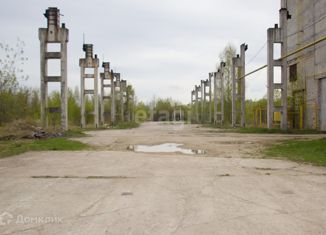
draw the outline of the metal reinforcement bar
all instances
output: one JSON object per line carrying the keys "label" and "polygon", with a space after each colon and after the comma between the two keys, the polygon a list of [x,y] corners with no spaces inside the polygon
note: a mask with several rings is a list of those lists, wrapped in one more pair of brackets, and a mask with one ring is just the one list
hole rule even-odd
{"label": "metal reinforcement bar", "polygon": [[[287,58],[310,47],[322,42],[326,40],[326,36],[323,37],[298,49],[284,56],[279,59],[280,60]],[[267,67],[267,63],[266,65],[260,67],[239,78],[240,79],[242,79],[249,76],[250,75],[251,75]]]}

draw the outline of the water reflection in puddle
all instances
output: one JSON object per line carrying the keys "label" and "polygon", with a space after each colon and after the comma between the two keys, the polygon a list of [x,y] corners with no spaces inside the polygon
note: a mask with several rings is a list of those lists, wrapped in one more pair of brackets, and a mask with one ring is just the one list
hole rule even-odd
{"label": "water reflection in puddle", "polygon": [[130,150],[134,150],[135,152],[154,153],[179,153],[191,155],[198,154],[203,154],[206,152],[203,150],[197,150],[182,148],[180,147],[184,145],[183,144],[169,143],[163,143],[165,144],[155,145],[140,145],[130,146],[129,148]]}

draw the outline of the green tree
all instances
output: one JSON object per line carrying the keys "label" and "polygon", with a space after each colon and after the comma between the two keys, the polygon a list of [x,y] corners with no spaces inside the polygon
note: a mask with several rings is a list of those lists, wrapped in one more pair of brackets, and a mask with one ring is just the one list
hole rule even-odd
{"label": "green tree", "polygon": [[0,43],[0,109],[0,125],[6,122],[13,121],[11,120],[26,117],[27,110],[28,93],[28,89],[19,89],[19,81],[28,79],[28,76],[23,75],[23,71],[22,67],[27,59],[24,55],[24,42],[18,39],[16,43],[15,47],[13,47],[8,44]]}
{"label": "green tree", "polygon": [[19,80],[24,80],[28,79],[28,76],[24,75],[22,67],[28,58],[24,56],[24,51],[25,43],[19,39],[17,39],[16,45],[17,46],[13,47],[8,44],[0,43],[0,52],[1,56],[0,63],[0,92],[16,91],[19,85]]}
{"label": "green tree", "polygon": [[219,55],[219,57],[221,62],[225,62],[224,75],[224,91],[225,89],[224,96],[224,105],[225,119],[226,123],[231,123],[232,117],[232,58],[236,56],[236,50],[235,46],[230,43],[224,48],[223,52]]}
{"label": "green tree", "polygon": [[78,126],[80,125],[81,116],[79,102],[79,90],[77,86],[74,91],[70,89],[68,89],[68,119],[70,124]]}

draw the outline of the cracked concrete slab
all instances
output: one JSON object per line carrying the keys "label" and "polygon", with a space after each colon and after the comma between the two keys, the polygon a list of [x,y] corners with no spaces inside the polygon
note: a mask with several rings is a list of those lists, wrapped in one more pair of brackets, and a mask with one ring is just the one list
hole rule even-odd
{"label": "cracked concrete slab", "polygon": [[[246,135],[210,133],[208,129],[189,126],[176,130],[174,126],[148,123],[137,129],[127,130],[90,132],[91,136],[80,139],[87,143],[100,146],[101,151],[51,152],[30,152],[17,156],[0,160],[0,215],[5,211],[13,217],[8,223],[8,218],[3,218],[6,224],[0,226],[0,234],[324,234],[326,230],[326,203],[326,169],[287,161],[260,158],[259,151],[265,144],[288,138],[307,138],[307,136],[257,135]],[[154,144],[165,143],[167,139],[171,142],[181,143],[190,148],[199,147],[208,151],[207,155],[194,156],[175,153],[135,153],[123,147],[132,144]],[[60,217],[60,221],[49,223],[15,223],[18,216],[25,218],[46,217]],[[242,142],[252,142],[250,150],[243,149]],[[214,141],[215,145],[205,144],[205,140]],[[230,148],[224,148],[226,141],[235,143],[227,143]],[[247,150],[253,155],[248,157]],[[105,149],[109,144],[111,149]]]}

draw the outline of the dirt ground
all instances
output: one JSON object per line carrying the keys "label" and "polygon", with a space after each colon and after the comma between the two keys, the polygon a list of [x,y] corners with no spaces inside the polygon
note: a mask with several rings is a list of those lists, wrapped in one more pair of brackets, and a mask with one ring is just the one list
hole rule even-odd
{"label": "dirt ground", "polygon": [[[171,125],[160,123],[145,123],[140,128],[127,130],[108,130],[89,132],[89,136],[78,140],[94,146],[95,151],[61,152],[30,152],[17,156],[0,160],[0,234],[326,234],[326,168],[317,167],[281,160],[261,158],[261,149],[265,146],[286,139],[303,139],[320,138],[320,135],[262,135],[227,133],[194,125]],[[161,144],[164,143],[181,143],[186,148],[206,150],[206,155],[184,155],[180,153],[138,153],[128,150],[128,146],[138,144]]]}

